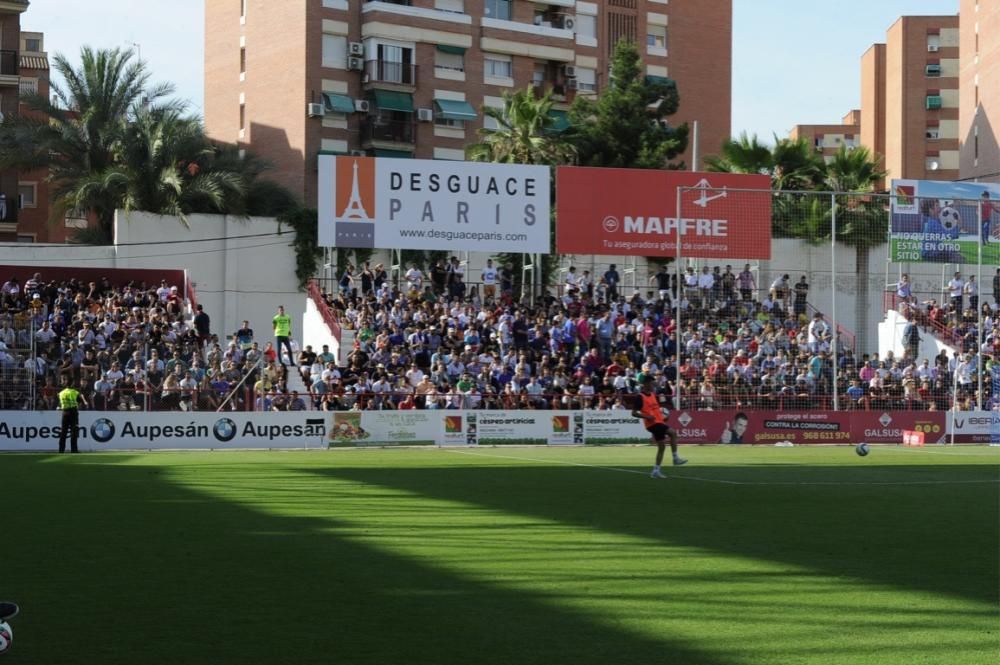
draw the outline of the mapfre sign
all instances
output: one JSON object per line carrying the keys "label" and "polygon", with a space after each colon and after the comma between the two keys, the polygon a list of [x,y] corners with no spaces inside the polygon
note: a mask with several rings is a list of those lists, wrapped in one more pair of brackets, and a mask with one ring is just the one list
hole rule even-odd
{"label": "mapfre sign", "polygon": [[549,253],[550,169],[543,166],[323,155],[319,159],[319,238],[319,245],[332,247],[533,253]]}
{"label": "mapfre sign", "polygon": [[[771,259],[771,207],[770,180],[768,176],[656,170],[561,167],[557,169],[557,253],[674,257],[677,253],[677,233],[680,229],[681,256],[694,258],[745,259]],[[702,188],[682,191],[680,215],[677,209],[677,191],[679,187]]]}

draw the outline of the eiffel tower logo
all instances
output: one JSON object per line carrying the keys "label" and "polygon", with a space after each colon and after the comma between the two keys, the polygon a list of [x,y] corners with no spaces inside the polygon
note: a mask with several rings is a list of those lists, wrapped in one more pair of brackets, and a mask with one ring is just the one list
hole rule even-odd
{"label": "eiffel tower logo", "polygon": [[353,160],[353,175],[352,190],[350,198],[343,212],[340,216],[340,219],[360,219],[369,220],[370,217],[366,211],[360,197],[358,185],[358,165],[357,160]]}

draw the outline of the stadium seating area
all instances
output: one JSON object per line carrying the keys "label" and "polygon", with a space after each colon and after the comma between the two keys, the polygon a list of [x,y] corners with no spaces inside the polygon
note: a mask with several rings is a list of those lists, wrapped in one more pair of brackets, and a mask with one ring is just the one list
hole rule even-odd
{"label": "stadium seating area", "polygon": [[[662,271],[650,279],[650,288],[626,299],[602,277],[595,284],[570,272],[558,292],[533,305],[513,299],[510,280],[500,279],[500,291],[484,297],[473,283],[459,300],[448,276],[425,284],[404,279],[401,292],[385,280],[358,281],[364,286],[321,293],[340,326],[354,333],[355,344],[342,367],[328,350],[303,349],[294,360],[306,388],[290,391],[288,370],[270,342],[258,343],[248,325],[229,336],[200,339],[177,284],[74,279],[45,281],[40,273],[22,283],[13,277],[0,287],[0,409],[53,408],[59,387],[68,381],[81,386],[91,408],[129,410],[246,410],[489,409],[627,409],[641,374],[652,374],[661,390],[670,391],[678,376],[676,306],[681,308],[679,387],[684,409],[821,409],[834,407],[833,332],[823,315],[809,307],[805,277],[793,285],[786,274],[761,287],[752,273],[721,266],[687,270],[680,281]],[[970,355],[928,358],[859,355],[841,338],[836,389],[841,409],[947,410],[957,394],[957,408],[970,408],[975,389],[975,359]],[[965,352],[975,350],[975,315],[948,313],[932,304],[924,306],[907,296],[898,303],[920,330],[953,337]],[[989,311],[985,349],[1000,345],[1000,326]]]}
{"label": "stadium seating area", "polygon": [[0,407],[7,409],[55,409],[57,394],[64,384],[78,385],[90,408],[101,410],[170,410],[217,409],[228,397],[230,409],[245,407],[244,393],[235,388],[262,352],[252,344],[241,347],[236,341],[223,342],[215,335],[200,340],[190,318],[189,305],[180,286],[163,280],[156,284],[132,280],[116,284],[107,278],[87,281],[79,279],[45,280],[42,272],[22,282],[12,276],[0,288]]}

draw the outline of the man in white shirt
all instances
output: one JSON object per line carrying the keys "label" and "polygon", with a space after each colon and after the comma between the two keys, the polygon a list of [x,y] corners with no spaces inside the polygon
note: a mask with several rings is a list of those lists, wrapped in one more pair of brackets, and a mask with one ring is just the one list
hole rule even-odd
{"label": "man in white shirt", "polygon": [[496,294],[496,287],[498,276],[497,269],[494,267],[492,259],[488,259],[486,267],[483,269],[481,277],[483,284],[483,293],[484,303],[494,299]]}
{"label": "man in white shirt", "polygon": [[411,292],[415,290],[418,294],[421,291],[423,278],[423,274],[415,264],[411,264],[411,268],[407,271],[405,276],[408,284],[408,288]]}
{"label": "man in white shirt", "polygon": [[964,295],[968,296],[969,304],[969,308],[974,311],[978,310],[979,298],[979,291],[978,284],[975,280],[975,275],[970,275],[963,288]]}
{"label": "man in white shirt", "polygon": [[956,271],[952,279],[948,282],[947,286],[952,305],[954,305],[956,312],[960,314],[963,310],[963,293],[965,284],[961,277],[960,272]]}
{"label": "man in white shirt", "polygon": [[698,288],[701,301],[701,307],[706,309],[712,306],[712,295],[715,278],[708,266],[704,266],[701,273],[698,278]]}

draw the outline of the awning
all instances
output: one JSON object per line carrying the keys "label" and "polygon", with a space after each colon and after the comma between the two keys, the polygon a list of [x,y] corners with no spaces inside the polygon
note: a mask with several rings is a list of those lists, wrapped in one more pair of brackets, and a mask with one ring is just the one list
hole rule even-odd
{"label": "awning", "polygon": [[646,75],[645,80],[648,84],[649,83],[656,85],[669,86],[672,82],[670,78],[666,77],[650,75]]}
{"label": "awning", "polygon": [[380,149],[376,148],[374,151],[376,157],[395,158],[414,158],[414,153],[407,151],[394,150],[386,149]]}
{"label": "awning", "polygon": [[557,133],[565,131],[570,128],[570,123],[567,111],[559,110],[550,110],[548,115],[553,121],[551,125],[546,129],[550,132]]}
{"label": "awning", "polygon": [[434,103],[437,112],[437,116],[448,120],[465,121],[475,120],[478,116],[473,106],[465,101],[450,100],[442,99],[434,99]]}
{"label": "awning", "polygon": [[323,93],[323,98],[326,111],[336,113],[342,113],[347,114],[354,113],[355,109],[354,101],[350,96],[334,93]]}
{"label": "awning", "polygon": [[466,51],[466,48],[457,46],[446,45],[438,44],[436,47],[438,51],[445,53],[453,54],[458,55],[464,55]]}
{"label": "awning", "polygon": [[21,55],[19,59],[19,64],[20,68],[25,69],[48,70],[49,66],[47,56],[37,56]]}
{"label": "awning", "polygon": [[384,90],[374,90],[375,105],[378,109],[403,112],[414,113],[414,108],[412,94],[403,92]]}

